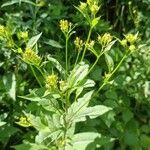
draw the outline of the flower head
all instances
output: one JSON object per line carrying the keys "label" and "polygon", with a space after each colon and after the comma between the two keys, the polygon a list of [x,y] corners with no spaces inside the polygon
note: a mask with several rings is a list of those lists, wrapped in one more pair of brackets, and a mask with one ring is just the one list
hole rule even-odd
{"label": "flower head", "polygon": [[90,8],[92,14],[95,15],[96,15],[96,14],[99,10],[100,8],[97,4],[93,4]]}
{"label": "flower head", "polygon": [[63,33],[68,33],[71,28],[72,24],[71,22],[68,22],[68,20],[60,20],[60,28]]}
{"label": "flower head", "polygon": [[0,36],[4,36],[5,32],[5,27],[2,25],[0,25]]}
{"label": "flower head", "polygon": [[76,47],[78,50],[82,50],[83,44],[84,46],[83,39],[82,41],[79,37],[75,37],[77,38],[74,40],[74,43]]}
{"label": "flower head", "polygon": [[58,77],[54,74],[50,75],[46,78],[46,88],[52,90],[56,89],[57,87]]}
{"label": "flower head", "polygon": [[28,127],[32,126],[32,125],[27,117],[20,117],[19,122],[16,122],[17,124],[24,127]]}
{"label": "flower head", "polygon": [[36,66],[40,66],[39,65],[41,62],[41,58],[30,48],[26,48],[25,52],[22,54],[23,60],[27,63],[32,64]]}
{"label": "flower head", "polygon": [[87,7],[87,3],[81,2],[80,3],[79,7],[82,11],[86,11],[85,10]]}
{"label": "flower head", "polygon": [[28,32],[26,31],[20,31],[22,32],[18,32],[17,35],[18,39],[24,39],[24,40],[28,39]]}
{"label": "flower head", "polygon": [[109,33],[106,33],[102,36],[98,35],[98,41],[101,45],[106,46],[112,41],[112,37]]}
{"label": "flower head", "polygon": [[86,48],[93,49],[93,47],[95,43],[94,39],[93,41],[92,39],[86,46],[88,47]]}
{"label": "flower head", "polygon": [[130,33],[126,35],[125,34],[125,38],[130,44],[134,44],[136,41],[138,37],[138,34],[134,35]]}

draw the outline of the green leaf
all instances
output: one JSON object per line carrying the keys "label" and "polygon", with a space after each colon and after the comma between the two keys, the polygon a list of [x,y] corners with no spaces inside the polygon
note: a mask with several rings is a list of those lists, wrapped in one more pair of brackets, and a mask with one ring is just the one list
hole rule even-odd
{"label": "green leaf", "polygon": [[61,64],[57,61],[58,60],[54,58],[49,55],[48,54],[47,58],[56,68],[64,77],[65,75],[65,71]]}
{"label": "green leaf", "polygon": [[117,40],[112,40],[114,41],[110,42],[104,50],[104,52],[106,52],[110,50]]}
{"label": "green leaf", "polygon": [[105,58],[109,72],[112,72],[114,68],[114,62],[111,56],[106,53],[105,54]]}
{"label": "green leaf", "polygon": [[21,2],[22,2],[34,5],[34,6],[37,5],[33,2],[28,0],[12,0],[10,1],[5,3],[0,6],[3,7],[10,6],[15,4],[17,4],[15,3],[21,4]]}
{"label": "green leaf", "polygon": [[37,35],[32,37],[28,42],[27,44],[27,48],[31,48],[36,44],[40,37],[41,37],[42,33],[41,33]]}
{"label": "green leaf", "polygon": [[90,100],[93,93],[93,91],[91,91],[87,93],[81,98],[80,98],[71,105],[68,109],[67,116],[66,114],[66,119],[68,123],[75,122],[83,121],[86,119],[77,117],[84,112],[88,105]]}
{"label": "green leaf", "polygon": [[52,39],[49,40],[44,42],[45,43],[52,46],[52,47],[59,48],[63,48],[63,46],[58,42],[54,40],[50,40]]}
{"label": "green leaf", "polygon": [[87,118],[85,117],[88,116],[92,119],[102,115],[107,112],[111,110],[111,109],[112,108],[108,107],[101,105],[97,105],[93,107],[89,107],[87,108],[82,112],[77,114],[79,115],[77,116],[76,121],[83,121]]}
{"label": "green leaf", "polygon": [[96,17],[98,18],[94,18],[92,21],[92,28],[94,28],[98,23],[100,19],[100,17]]}
{"label": "green leaf", "polygon": [[0,127],[6,124],[6,122],[0,121]]}
{"label": "green leaf", "polygon": [[3,81],[6,91],[13,100],[16,100],[16,79],[15,74],[11,73],[9,74],[8,74],[4,76],[3,77]]}
{"label": "green leaf", "polygon": [[49,150],[49,148],[45,146],[40,144],[30,143],[25,143],[23,144],[17,145],[15,146],[11,146],[16,149],[14,150]]}
{"label": "green leaf", "polygon": [[73,148],[76,150],[85,150],[88,145],[93,142],[95,142],[93,141],[97,138],[100,138],[102,136],[100,134],[92,132],[87,132],[83,133],[75,134],[73,138]]}
{"label": "green leaf", "polygon": [[77,87],[76,94],[76,98],[80,95],[84,88],[93,87],[95,84],[96,83],[92,80],[89,79],[84,82],[81,82],[79,86]]}
{"label": "green leaf", "polygon": [[88,65],[83,62],[79,63],[81,64],[76,65],[76,66],[71,72],[70,76],[68,78],[68,82],[67,80],[68,84],[68,85],[70,88],[73,87],[77,86],[79,82],[80,82],[85,78],[88,73],[89,67],[89,65]]}
{"label": "green leaf", "polygon": [[18,97],[28,100],[36,102],[38,102],[39,106],[40,105],[45,109],[49,111],[56,112],[57,112],[58,108],[59,110],[59,105],[55,97],[56,96],[54,96],[51,94],[46,93],[45,88],[40,88],[42,89],[38,89],[31,91],[31,93],[25,96],[18,96]]}

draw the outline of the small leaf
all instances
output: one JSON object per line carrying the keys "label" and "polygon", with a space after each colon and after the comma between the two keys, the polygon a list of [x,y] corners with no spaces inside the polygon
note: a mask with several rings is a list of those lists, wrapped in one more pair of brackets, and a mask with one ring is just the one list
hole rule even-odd
{"label": "small leaf", "polygon": [[98,18],[94,18],[92,21],[92,28],[94,28],[98,23],[100,19],[100,17],[96,17]]}
{"label": "small leaf", "polygon": [[28,48],[32,48],[37,42],[41,36],[43,34],[41,33],[37,35],[32,37],[28,42],[27,45]]}
{"label": "small leaf", "polygon": [[106,52],[110,50],[117,40],[112,40],[114,41],[110,42],[104,50],[104,52]]}
{"label": "small leaf", "polygon": [[114,62],[110,55],[109,56],[106,52],[105,54],[105,58],[108,68],[109,72],[113,71],[114,67]]}
{"label": "small leaf", "polygon": [[49,40],[44,42],[45,43],[52,46],[53,47],[59,48],[63,48],[62,44],[61,46],[60,43],[54,40]]}
{"label": "small leaf", "polygon": [[5,75],[3,78],[3,82],[6,90],[10,97],[14,100],[16,100],[16,79],[15,74],[12,73],[12,74]]}

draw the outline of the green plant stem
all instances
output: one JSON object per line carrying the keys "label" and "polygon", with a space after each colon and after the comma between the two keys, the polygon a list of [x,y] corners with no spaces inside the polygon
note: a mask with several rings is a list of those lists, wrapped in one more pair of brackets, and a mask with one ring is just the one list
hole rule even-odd
{"label": "green plant stem", "polygon": [[45,76],[42,70],[38,67],[36,67],[39,71],[45,80]]}
{"label": "green plant stem", "polygon": [[41,88],[42,86],[42,84],[38,78],[35,72],[33,67],[32,66],[31,64],[30,67],[32,71],[32,72],[40,86]]}
{"label": "green plant stem", "polygon": [[66,76],[68,73],[68,39],[69,41],[68,35],[66,35],[66,39],[65,52],[66,65]]}
{"label": "green plant stem", "polygon": [[109,78],[108,76],[106,80],[105,81],[105,83],[104,81],[102,85],[101,85],[96,93],[97,94],[98,94],[100,90],[104,87],[112,76],[118,69],[126,58],[127,56],[127,54],[125,54],[120,61],[116,67],[113,71],[113,72],[109,74]]}
{"label": "green plant stem", "polygon": [[79,50],[76,58],[76,60],[74,66],[75,67],[78,61],[80,53],[80,52]]}
{"label": "green plant stem", "polygon": [[96,60],[88,72],[88,74],[91,72],[99,60],[100,58],[104,53],[103,47],[102,46],[102,51],[101,52],[96,59]]}
{"label": "green plant stem", "polygon": [[90,27],[90,28],[87,39],[85,45],[82,56],[80,62],[82,62],[84,58],[87,48],[87,45],[89,42],[92,31],[92,27]]}

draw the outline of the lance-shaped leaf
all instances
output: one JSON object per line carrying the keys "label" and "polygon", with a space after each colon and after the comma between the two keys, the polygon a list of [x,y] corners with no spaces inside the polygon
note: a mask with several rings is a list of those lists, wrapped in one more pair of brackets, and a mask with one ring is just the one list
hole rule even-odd
{"label": "lance-shaped leaf", "polygon": [[97,105],[93,107],[89,107],[84,110],[85,111],[80,112],[76,118],[76,122],[83,121],[85,121],[86,117],[87,116],[91,118],[92,119],[93,119],[97,117],[102,115],[110,110],[111,110],[111,108],[103,105]]}
{"label": "lance-shaped leaf", "polygon": [[15,74],[11,73],[13,74],[8,74],[3,77],[3,81],[6,91],[13,100],[16,100],[16,79]]}
{"label": "lance-shaped leaf", "polygon": [[28,42],[27,45],[28,48],[32,48],[37,42],[41,36],[43,34],[41,33],[37,35],[32,37]]}
{"label": "lance-shaped leaf", "polygon": [[66,122],[70,123],[79,121],[79,120],[78,116],[83,113],[86,109],[88,105],[90,100],[93,93],[93,91],[91,91],[87,93],[81,98],[80,98],[71,105],[69,109],[68,107],[68,111],[66,115]]}
{"label": "lance-shaped leaf", "polygon": [[89,66],[90,65],[88,65],[83,62],[79,63],[81,64],[76,65],[76,66],[71,72],[70,76],[68,78],[68,85],[70,88],[76,86],[77,86],[77,84],[83,80],[86,76],[88,74]]}
{"label": "lance-shaped leaf", "polygon": [[106,53],[105,54],[105,58],[108,68],[109,72],[113,71],[114,67],[114,62],[111,56]]}
{"label": "lance-shaped leaf", "polygon": [[50,62],[55,66],[53,67],[57,67],[56,68],[60,73],[61,74],[64,76],[65,76],[65,71],[61,64],[57,61],[58,60],[54,58],[49,55],[48,54],[47,58],[49,61]]}
{"label": "lance-shaped leaf", "polygon": [[85,150],[88,145],[92,143],[93,143],[96,138],[100,138],[102,136],[100,134],[92,132],[85,132],[83,133],[75,134],[73,138],[73,149],[76,150],[80,150],[78,149],[83,150]]}

